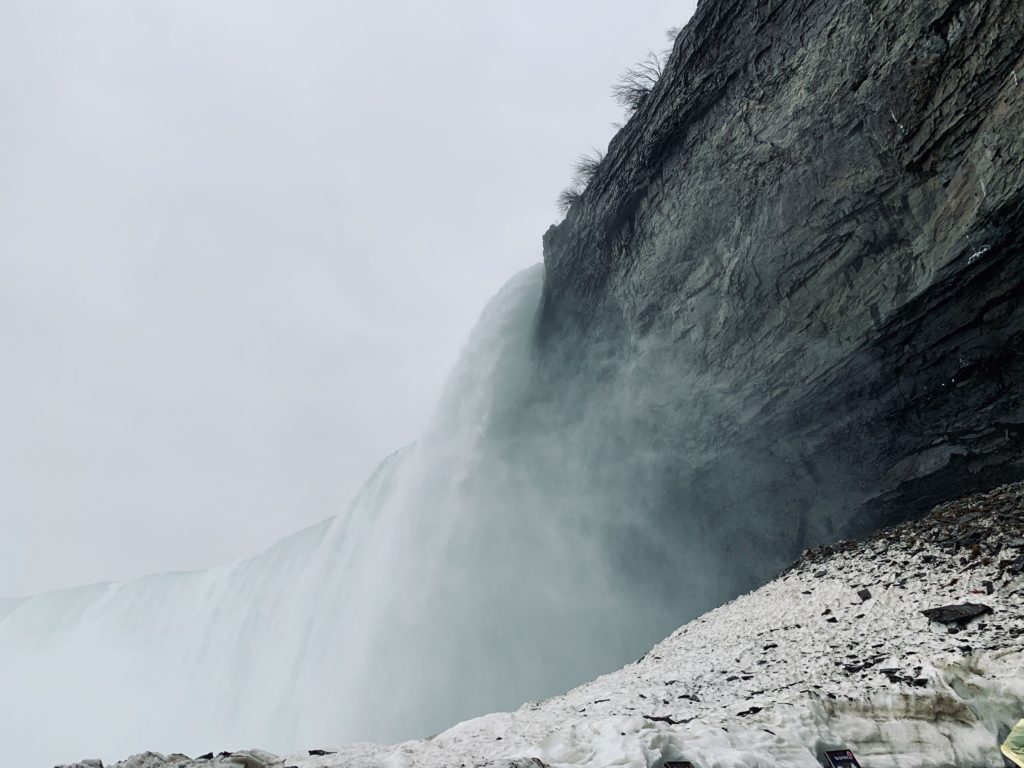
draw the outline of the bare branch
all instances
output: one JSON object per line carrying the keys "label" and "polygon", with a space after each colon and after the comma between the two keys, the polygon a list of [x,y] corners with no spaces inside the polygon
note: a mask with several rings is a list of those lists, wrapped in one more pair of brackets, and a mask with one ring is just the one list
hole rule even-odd
{"label": "bare branch", "polygon": [[573,176],[574,186],[581,187],[587,187],[604,159],[604,152],[593,147],[591,152],[582,154],[578,157],[573,166]]}
{"label": "bare branch", "polygon": [[557,204],[561,212],[564,214],[568,213],[569,209],[579,200],[582,195],[583,190],[573,185],[562,190],[557,197]]}
{"label": "bare branch", "polygon": [[636,111],[642,104],[662,74],[663,64],[661,57],[653,52],[649,52],[646,57],[621,75],[618,82],[612,86],[612,94],[618,104],[631,112]]}

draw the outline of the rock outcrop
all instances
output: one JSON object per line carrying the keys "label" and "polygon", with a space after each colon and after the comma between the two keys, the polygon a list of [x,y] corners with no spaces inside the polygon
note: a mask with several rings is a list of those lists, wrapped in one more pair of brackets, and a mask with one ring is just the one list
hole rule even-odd
{"label": "rock outcrop", "polygon": [[[545,236],[546,283],[540,330],[541,345],[557,365],[567,350],[627,348],[636,365],[679,372],[675,408],[694,412],[688,428],[704,437],[686,447],[702,470],[682,493],[701,492],[721,521],[743,518],[773,494],[812,511],[796,525],[809,540],[872,529],[972,489],[984,489],[1024,476],[1024,18],[1018,0],[704,0],[676,42],[664,76],[619,135],[580,201]],[[824,507],[845,506],[834,527],[815,530]],[[721,496],[738,475],[744,478],[741,494]]]}

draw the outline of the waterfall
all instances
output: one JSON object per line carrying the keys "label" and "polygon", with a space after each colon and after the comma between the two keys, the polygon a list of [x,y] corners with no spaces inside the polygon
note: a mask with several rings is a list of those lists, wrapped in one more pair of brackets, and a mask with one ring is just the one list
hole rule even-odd
{"label": "waterfall", "polygon": [[99,584],[0,605],[0,761],[7,765],[45,765],[89,756],[111,758],[149,749],[195,753],[258,746],[282,752],[355,740],[391,741],[428,735],[468,717],[550,695],[625,663],[687,618],[706,592],[710,561],[685,548],[649,511],[661,505],[649,466],[657,453],[630,438],[622,425],[636,419],[636,381],[602,383],[600,398],[580,386],[558,388],[538,373],[534,335],[544,271],[539,265],[514,277],[488,304],[447,384],[434,418],[420,440],[385,459],[347,510],[280,542],[256,557],[200,572],[158,574],[123,583]]}

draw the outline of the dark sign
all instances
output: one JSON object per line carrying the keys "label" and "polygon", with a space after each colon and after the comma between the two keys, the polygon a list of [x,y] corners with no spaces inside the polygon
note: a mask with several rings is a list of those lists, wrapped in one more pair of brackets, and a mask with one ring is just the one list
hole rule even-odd
{"label": "dark sign", "polygon": [[852,751],[846,750],[836,750],[824,752],[829,768],[861,768]]}
{"label": "dark sign", "polygon": [[695,768],[692,762],[684,761],[673,761],[664,763],[664,768]]}

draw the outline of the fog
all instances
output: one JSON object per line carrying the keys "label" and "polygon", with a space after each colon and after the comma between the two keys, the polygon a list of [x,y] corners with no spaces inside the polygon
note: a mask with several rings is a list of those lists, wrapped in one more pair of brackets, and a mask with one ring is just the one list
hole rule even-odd
{"label": "fog", "polygon": [[558,215],[553,203],[577,154],[606,144],[621,113],[607,92],[617,73],[652,49],[665,48],[664,29],[684,23],[693,6],[663,1],[492,4],[467,2],[95,2],[2,0],[0,9],[0,285],[0,522],[0,597],[159,571],[199,568],[251,555],[291,532],[341,510],[381,458],[420,434],[458,352],[486,300],[517,269],[540,260],[540,235]]}
{"label": "fog", "polygon": [[[63,591],[0,606],[0,688],[13,694],[0,700],[0,760],[20,765],[61,763],[86,754],[108,760],[149,749],[195,753],[256,744],[284,754],[312,746],[361,741],[391,742],[433,734],[465,719],[558,693],[636,658],[682,622],[737,591],[745,583],[744,564],[723,565],[723,542],[703,529],[702,508],[692,502],[686,426],[697,423],[677,374],[670,389],[634,354],[586,356],[562,372],[539,359],[534,341],[543,273],[539,264],[515,276],[489,303],[445,386],[439,405],[420,440],[384,461],[349,509],[233,566]],[[679,445],[658,445],[649,418],[669,417]]]}

